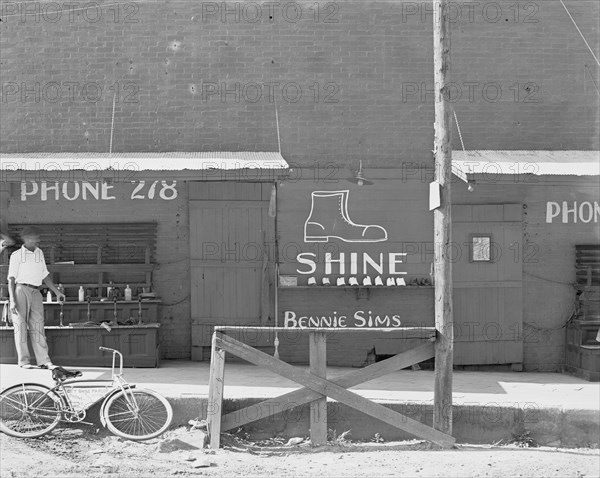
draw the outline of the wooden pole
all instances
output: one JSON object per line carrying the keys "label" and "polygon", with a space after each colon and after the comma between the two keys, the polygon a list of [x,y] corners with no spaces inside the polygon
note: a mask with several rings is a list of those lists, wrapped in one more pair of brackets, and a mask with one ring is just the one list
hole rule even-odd
{"label": "wooden pole", "polygon": [[209,392],[207,408],[207,418],[211,449],[218,449],[220,446],[220,438],[222,417],[223,395],[224,385],[225,351],[217,345],[217,338],[219,333],[215,331],[212,338],[212,344],[209,383]]}
{"label": "wooden pole", "polygon": [[[319,446],[327,444],[327,398],[323,397],[310,403],[310,436],[312,446]],[[326,378],[326,334],[322,332],[311,332],[309,335],[309,356],[310,372],[316,376]]]}
{"label": "wooden pole", "polygon": [[434,210],[434,271],[435,293],[435,321],[438,337],[435,343],[435,366],[434,411],[433,423],[434,428],[448,435],[452,435],[452,384],[453,362],[453,321],[452,298],[452,273],[451,260],[449,256],[451,239],[451,193],[450,189],[452,153],[451,146],[451,109],[447,99],[447,76],[450,64],[450,28],[446,15],[448,11],[448,0],[433,0],[434,13],[433,18],[434,57],[435,113],[434,135],[435,179],[440,185],[441,201],[440,206]]}

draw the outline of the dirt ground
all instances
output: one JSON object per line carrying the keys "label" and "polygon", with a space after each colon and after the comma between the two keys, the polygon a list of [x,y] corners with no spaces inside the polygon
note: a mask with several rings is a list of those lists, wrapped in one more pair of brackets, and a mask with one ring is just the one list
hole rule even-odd
{"label": "dirt ground", "polygon": [[0,474],[1,478],[18,477],[81,477],[110,476],[132,478],[172,476],[245,477],[378,477],[393,476],[426,477],[594,477],[600,474],[600,450],[593,449],[524,448],[516,445],[492,446],[460,445],[454,450],[434,449],[429,443],[418,441],[391,443],[354,443],[346,437],[337,437],[327,446],[312,449],[308,443],[291,444],[275,439],[263,442],[253,442],[239,435],[223,435],[221,450],[201,449],[204,437],[203,432],[182,427],[169,431],[159,438],[143,442],[135,442],[123,440],[93,426],[79,426],[60,427],[51,434],[38,439],[19,439],[0,434]]}

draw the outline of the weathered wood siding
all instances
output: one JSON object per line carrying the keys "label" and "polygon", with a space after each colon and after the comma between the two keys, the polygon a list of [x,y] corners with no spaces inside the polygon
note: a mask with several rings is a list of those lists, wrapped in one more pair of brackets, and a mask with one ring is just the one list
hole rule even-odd
{"label": "weathered wood siding", "polygon": [[496,204],[508,201],[523,204],[523,241],[506,252],[523,263],[523,337],[524,369],[530,371],[560,371],[564,362],[565,346],[565,324],[571,315],[575,305],[575,290],[572,285],[575,281],[575,244],[596,244],[600,242],[600,225],[597,213],[590,222],[574,221],[574,214],[568,214],[566,223],[562,223],[562,214],[547,223],[548,202],[566,203],[571,209],[576,201],[580,206],[582,202],[599,203],[598,178],[567,176],[526,177],[513,176],[503,178],[497,177],[478,180],[473,192],[468,192],[465,184],[458,181],[452,191],[454,204]]}

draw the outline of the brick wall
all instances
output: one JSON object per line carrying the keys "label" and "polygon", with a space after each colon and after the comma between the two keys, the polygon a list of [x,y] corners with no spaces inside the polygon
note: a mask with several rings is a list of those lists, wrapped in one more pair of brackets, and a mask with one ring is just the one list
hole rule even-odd
{"label": "brick wall", "polygon": [[[304,1],[269,4],[246,2],[104,2],[101,9],[83,3],[72,11],[61,3],[2,2],[1,64],[2,112],[0,123],[3,152],[52,151],[108,151],[114,90],[119,92],[115,109],[114,151],[274,150],[278,147],[273,100],[278,104],[283,154],[292,163],[335,162],[343,164],[363,159],[370,165],[390,165],[402,160],[430,161],[433,136],[432,50],[430,2],[367,2],[355,1],[320,2]],[[598,149],[598,96],[592,81],[599,82],[593,58],[558,1],[517,2],[504,0],[495,2],[452,2],[452,44],[451,93],[467,149]],[[590,44],[597,47],[599,2],[572,0],[566,2]],[[454,146],[460,146],[455,130]]]}

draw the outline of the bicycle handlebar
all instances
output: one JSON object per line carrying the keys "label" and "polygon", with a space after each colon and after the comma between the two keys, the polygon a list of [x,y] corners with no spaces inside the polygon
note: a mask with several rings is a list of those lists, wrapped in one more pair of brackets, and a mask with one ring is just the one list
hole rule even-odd
{"label": "bicycle handlebar", "polygon": [[115,360],[116,355],[120,356],[119,357],[119,374],[123,374],[123,357],[122,353],[115,349],[110,348],[101,346],[99,346],[99,350],[110,352],[112,352],[113,356],[112,364],[113,374],[114,376]]}

